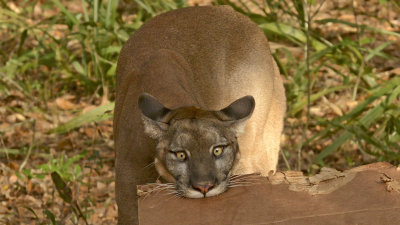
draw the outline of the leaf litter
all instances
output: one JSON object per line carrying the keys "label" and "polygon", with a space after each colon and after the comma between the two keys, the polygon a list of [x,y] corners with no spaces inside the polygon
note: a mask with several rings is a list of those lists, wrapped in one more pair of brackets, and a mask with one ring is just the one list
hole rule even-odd
{"label": "leaf litter", "polygon": [[[90,224],[115,224],[117,217],[117,207],[115,203],[114,182],[114,156],[112,136],[112,119],[83,126],[63,134],[57,135],[47,132],[76,117],[79,112],[90,110],[103,100],[97,97],[94,102],[92,96],[87,97],[75,96],[71,94],[62,94],[58,98],[48,101],[45,106],[40,105],[20,90],[14,89],[7,94],[0,94],[0,224],[40,224],[55,220],[64,224],[84,224],[84,219]],[[355,1],[355,8],[359,13],[358,20],[373,27],[389,31],[399,31],[400,18],[385,6],[378,9],[377,1]],[[351,99],[351,92],[343,92],[330,94],[311,105],[311,112],[315,117],[334,118],[352,110],[364,97]],[[351,8],[351,1],[326,1],[316,19],[321,21],[327,17],[354,23],[354,16],[352,10],[339,10]],[[288,149],[301,141],[303,131],[300,124],[304,123],[304,116],[300,117],[287,118],[287,124],[292,124],[285,131],[283,149]],[[399,73],[400,63],[392,60],[374,59],[370,61],[384,81]],[[338,36],[354,36],[357,29],[338,23],[316,24],[328,37],[334,38]],[[333,64],[332,68],[323,67],[318,75],[319,82],[315,88],[323,89],[325,85],[340,85],[343,78],[337,75],[333,70],[341,71],[343,69]],[[331,139],[317,144],[312,150],[302,152],[303,162],[303,170],[310,167],[317,151],[331,144]],[[68,188],[69,202],[62,199],[51,176],[56,172]],[[40,7],[40,0],[34,9],[34,19],[39,19],[56,15],[60,11],[55,9],[49,10]],[[358,146],[352,142],[344,146],[348,155],[358,162],[362,162],[366,158],[357,151]],[[341,155],[333,154],[330,158],[331,166],[342,170],[348,168],[349,164]],[[398,37],[387,36],[394,43],[384,50],[389,54],[399,57],[400,42]],[[399,184],[382,174],[382,180],[390,191],[399,191]],[[64,24],[53,28],[52,35],[59,40],[67,28]],[[75,216],[72,202],[78,205],[85,219]],[[6,3],[13,11],[18,12],[22,6],[17,2]],[[24,169],[20,167],[29,149],[33,149]],[[297,58],[304,57],[301,52],[293,48]],[[320,127],[316,126],[310,129],[310,134],[319,131]],[[210,2],[199,0],[191,4],[201,4]],[[78,12],[82,10],[74,6],[69,9]],[[30,40],[29,46],[37,44],[35,40]],[[293,165],[295,158],[291,157],[288,162]],[[387,41],[383,39],[376,39],[374,43]],[[76,155],[82,155],[80,159],[72,160]],[[0,40],[8,35],[0,33]],[[33,20],[29,19],[28,24],[35,24]],[[389,23],[382,23],[382,18],[386,19]],[[282,162],[280,168],[285,168]]]}

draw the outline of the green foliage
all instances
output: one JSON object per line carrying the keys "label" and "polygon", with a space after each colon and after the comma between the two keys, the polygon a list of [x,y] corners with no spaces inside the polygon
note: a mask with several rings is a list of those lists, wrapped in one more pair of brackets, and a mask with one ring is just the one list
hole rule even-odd
{"label": "green foliage", "polygon": [[146,20],[149,19],[161,13],[172,10],[184,7],[187,1],[183,0],[132,0],[143,10],[139,10],[137,14],[138,14],[139,17],[143,17],[145,21]]}
{"label": "green foliage", "polygon": [[[219,1],[219,3],[229,4],[238,11],[248,16],[255,21],[271,40],[278,39],[285,39],[294,45],[303,48],[309,43],[308,58],[301,60],[295,59],[290,51],[283,48],[277,50],[274,56],[282,73],[289,81],[286,87],[288,102],[288,116],[296,118],[304,114],[307,110],[307,106],[314,103],[331,94],[351,90],[353,100],[358,96],[371,96],[346,115],[336,118],[332,121],[326,119],[308,118],[315,120],[317,125],[326,128],[311,137],[307,137],[303,143],[299,143],[300,147],[304,145],[313,145],[333,137],[337,137],[333,143],[318,153],[315,159],[316,163],[323,165],[326,157],[337,151],[347,143],[353,141],[359,143],[361,151],[371,155],[382,161],[399,162],[398,140],[400,139],[398,132],[393,132],[398,117],[399,106],[394,104],[399,100],[398,91],[391,91],[397,84],[398,80],[382,80],[368,63],[373,59],[378,57],[390,60],[392,57],[383,51],[393,42],[384,42],[374,48],[373,43],[375,39],[369,36],[363,36],[368,30],[377,34],[399,36],[399,33],[378,29],[365,25],[360,25],[332,18],[309,22],[319,24],[334,23],[358,29],[360,38],[355,40],[346,37],[335,42],[325,39],[323,35],[312,29],[306,30],[306,17],[311,18],[315,15],[307,15],[303,1],[291,1],[291,7],[286,7],[285,1],[266,1],[265,3],[269,10],[268,14],[263,7],[254,3],[265,15],[255,14],[241,1],[237,4],[227,1]],[[324,67],[329,68],[343,78],[342,85],[325,87],[321,89],[317,87],[319,70]],[[137,15],[146,19],[159,13],[158,8],[175,9],[157,1],[135,1],[145,10]],[[56,129],[57,132],[63,132],[81,125],[74,120]],[[280,22],[278,16],[282,13],[291,17],[299,23],[290,25],[286,22]],[[290,60],[285,64],[279,62],[283,55]],[[380,124],[379,128],[372,131],[368,128],[374,124]],[[77,119],[94,117],[86,115],[81,115]],[[383,98],[390,98],[383,102],[377,103]],[[338,67],[346,69],[338,71]],[[87,118],[82,122],[90,122]],[[374,104],[379,107],[370,107]],[[291,67],[297,69],[291,71]],[[309,4],[316,4],[310,1]]]}
{"label": "green foliage", "polygon": [[[309,135],[304,134],[303,141],[281,152],[288,166],[294,169],[293,161],[285,158],[298,158],[297,167],[311,172],[334,162],[333,158],[340,156],[350,166],[368,163],[345,153],[348,146],[356,146],[357,155],[368,155],[376,161],[386,161],[396,164],[400,163],[400,77],[383,76],[377,72],[376,60],[392,61],[394,57],[388,50],[396,43],[376,37],[400,37],[398,32],[378,29],[367,24],[353,23],[335,18],[314,19],[321,6],[314,0],[284,0],[242,1],[217,0],[217,4],[228,4],[257,23],[270,41],[282,43],[287,47],[279,47],[273,55],[286,81],[285,85],[288,102],[287,118],[302,122],[296,128],[304,133],[311,131]],[[8,7],[5,0],[0,0],[0,98],[7,97],[12,90],[17,90],[24,95],[26,101],[47,112],[47,102],[67,93],[73,93],[77,98],[91,96],[104,96],[112,101],[115,87],[115,73],[118,56],[122,46],[141,25],[158,14],[186,6],[185,0],[85,0],[73,2],[81,5],[81,9],[76,9],[63,0],[37,1],[20,0],[14,2],[21,7],[17,11]],[[80,185],[92,186],[82,181],[87,174],[83,171],[83,162],[92,160],[102,167],[102,160],[97,149],[89,156],[86,151],[70,157],[59,150],[55,156],[44,152],[43,141],[24,146],[3,146],[1,137],[31,121],[29,119],[0,129],[0,157],[15,158],[23,156],[33,149],[35,155],[47,160],[40,165],[22,167],[16,174],[19,180],[14,184],[19,191],[27,192],[23,184],[26,180],[43,179],[50,174],[56,191],[73,212],[75,217],[70,217],[73,224],[79,224],[89,218],[88,205],[94,205],[89,196],[79,203],[73,194]],[[358,104],[343,115],[329,118],[320,118],[309,113],[309,107],[314,106],[333,95],[337,96],[350,93],[351,100],[357,100]],[[93,123],[112,118],[113,102],[83,114],[78,114],[74,119],[49,131],[48,135],[62,135],[88,123]],[[314,27],[333,25],[357,31],[344,36],[329,37]],[[32,208],[26,207],[39,224],[63,224],[50,209],[43,209],[44,218],[40,218]],[[334,84],[326,83],[322,78],[327,70],[340,78],[340,82]],[[393,7],[400,13],[400,1],[378,0],[381,7]],[[313,162],[301,167],[301,151],[311,153]],[[290,48],[300,49],[302,56],[298,56]],[[46,13],[35,14],[35,5]],[[22,114],[25,109],[11,109]],[[316,10],[309,13],[309,4]],[[324,146],[320,150],[314,146]],[[308,122],[303,122],[306,116]],[[82,213],[81,205],[85,207]]]}
{"label": "green foliage", "polygon": [[[374,157],[379,161],[400,162],[400,156],[398,124],[400,111],[399,100],[399,78],[381,79],[370,63],[372,59],[379,58],[391,60],[392,56],[385,53],[385,49],[393,44],[390,40],[374,46],[375,35],[385,35],[399,37],[400,33],[379,29],[363,24],[352,23],[334,18],[328,18],[321,20],[312,20],[318,11],[313,14],[305,10],[309,6],[303,4],[313,4],[318,8],[315,2],[274,0],[265,0],[262,5],[252,0],[253,6],[264,14],[256,14],[241,0],[237,2],[220,0],[219,4],[229,4],[238,11],[248,16],[262,28],[270,40],[284,40],[292,45],[307,49],[306,56],[303,60],[295,59],[290,51],[284,48],[278,49],[274,56],[282,73],[288,81],[286,87],[288,102],[288,117],[299,118],[306,114],[310,122],[304,123],[305,129],[316,126],[324,128],[309,138],[305,136],[303,143],[299,143],[297,149],[305,148],[312,149],[311,145],[316,145],[330,139],[332,143],[317,153],[314,161],[320,165],[324,165],[327,157],[338,151],[349,142],[358,143],[359,150]],[[352,93],[352,99],[360,98],[365,100],[360,102],[352,111],[332,120],[314,117],[307,113],[308,107],[322,98],[334,93],[340,94],[347,91]],[[357,38],[340,37],[336,40],[328,40],[318,30],[312,29],[314,24],[338,24],[342,26],[357,29]],[[329,68],[342,78],[342,85],[324,86],[318,81],[321,68]],[[284,65],[280,60],[283,56],[288,60]],[[388,4],[385,0],[380,4]],[[285,21],[280,20],[285,17]]]}
{"label": "green foliage", "polygon": [[[49,162],[36,166],[39,170],[38,172],[36,169],[34,173],[32,169],[23,169],[21,173],[16,173],[17,176],[22,184],[26,177],[29,180],[34,178],[37,179],[44,179],[49,174],[51,175],[51,179],[61,199],[70,206],[75,217],[70,220],[75,224],[82,224],[78,222],[80,218],[87,224],[87,217],[88,215],[82,212],[81,207],[82,202],[77,201],[74,196],[71,187],[73,184],[80,183],[87,185],[81,181],[88,174],[84,174],[80,165],[83,159],[87,158],[87,152],[85,151],[77,155],[71,157],[67,157],[64,152],[57,157],[49,156]],[[64,224],[58,220],[51,210],[47,209],[43,209],[43,214],[47,216],[47,223],[40,219],[32,208],[26,207],[35,217],[37,222],[40,224]]]}
{"label": "green foliage", "polygon": [[57,223],[55,217],[53,213],[47,209],[46,210],[45,208],[44,213],[51,222],[52,225],[57,225]]}
{"label": "green foliage", "polygon": [[80,178],[85,174],[82,174],[82,169],[80,165],[76,163],[87,155],[86,151],[83,152],[77,155],[70,157],[68,157],[63,153],[58,156],[59,157],[54,158],[51,154],[48,162],[39,166],[40,170],[45,174],[48,174],[56,172],[58,174],[65,180],[70,181],[80,181]]}
{"label": "green foliage", "polygon": [[[19,14],[8,8],[0,8],[0,16],[1,26],[7,28],[9,37],[1,44],[0,71],[0,95],[3,93],[8,94],[14,87],[23,93],[27,98],[32,99],[32,94],[37,94],[40,100],[45,102],[66,92],[72,92],[76,95],[83,95],[92,94],[107,95],[109,89],[113,90],[115,86],[115,73],[118,56],[123,44],[128,40],[129,36],[147,20],[163,12],[186,6],[184,0],[135,0],[133,11],[135,16],[124,18],[124,13],[118,11],[119,2],[124,7],[125,2],[116,0],[103,1],[99,0],[90,1],[86,0],[81,0],[82,12],[72,12],[61,0],[53,0],[43,3],[41,7],[61,12],[45,18],[32,26],[24,16],[26,14],[31,15],[37,1],[28,2],[26,8],[22,8]],[[103,113],[112,109],[113,103],[79,116],[67,123],[60,126],[49,132],[63,133],[87,123],[100,121],[110,118],[113,114]],[[9,52],[4,51],[6,45],[17,40]],[[3,148],[0,152],[16,153],[16,150]],[[57,32],[62,32],[62,36],[56,36]]]}
{"label": "green foliage", "polygon": [[[330,136],[334,133],[342,133],[332,144],[320,152],[315,159],[319,163],[323,164],[322,160],[328,155],[336,150],[351,138],[356,137],[362,148],[362,140],[374,147],[375,151],[366,149],[365,152],[376,156],[383,161],[400,161],[400,149],[397,144],[386,138],[397,135],[392,132],[390,133],[382,132],[369,132],[368,129],[372,123],[376,123],[381,121],[381,129],[391,129],[385,127],[389,126],[394,127],[390,124],[396,124],[397,120],[395,116],[399,116],[398,106],[393,106],[393,101],[400,96],[399,88],[400,82],[400,78],[399,78],[388,81],[386,85],[382,87],[380,86],[371,92],[371,96],[346,115],[339,117],[334,120],[329,122],[331,125],[325,130],[315,135],[312,139],[316,138],[321,135]],[[386,100],[373,108],[369,109],[367,107],[377,99],[383,96],[387,96]],[[397,91],[392,92],[395,87]],[[330,130],[336,128],[335,132]],[[366,112],[364,115],[359,115]],[[383,153],[381,157],[378,156]],[[393,123],[388,123],[390,121]]]}
{"label": "green foliage", "polygon": [[37,1],[26,2],[26,7],[21,8],[21,12],[17,13],[6,7],[0,9],[0,26],[8,30],[6,38],[0,45],[0,93],[8,93],[11,87],[16,88],[28,96],[38,92],[41,99],[45,100],[66,92],[74,91],[74,93],[88,94],[97,93],[101,95],[106,94],[108,88],[114,89],[115,83],[115,72],[118,55],[122,46],[128,39],[130,35],[142,25],[144,21],[162,12],[184,6],[184,1],[135,0],[135,16],[124,18],[122,13],[118,12],[118,0],[103,1],[99,0],[90,1],[86,0],[81,0],[82,12],[73,12],[60,0],[43,1],[39,7],[48,9],[55,12],[54,15],[48,16],[33,24],[26,19],[26,15],[31,15]]}
{"label": "green foliage", "polygon": [[[77,201],[73,199],[72,192],[72,190],[57,172],[52,172],[51,175],[52,180],[60,196],[63,200],[65,202],[71,205],[72,208],[74,213],[77,217],[77,218],[81,218],[84,220],[85,224],[89,224],[88,223],[84,214],[83,214]],[[49,216],[52,222],[53,222],[54,224],[55,220],[54,216]],[[52,214],[51,213],[50,210],[48,215]]]}
{"label": "green foliage", "polygon": [[[307,129],[317,126],[324,128],[299,144],[298,148],[310,147],[334,138],[333,143],[316,153],[315,162],[323,166],[327,161],[327,157],[341,151],[341,147],[351,143],[358,143],[360,150],[380,160],[399,163],[399,96],[398,79],[383,79],[376,71],[372,62],[376,59],[392,60],[392,56],[385,51],[393,44],[390,40],[375,44],[375,35],[382,35],[400,37],[400,33],[379,29],[363,24],[353,23],[335,18],[313,19],[320,7],[315,1],[265,0],[262,5],[254,1],[250,1],[262,14],[255,14],[253,8],[241,1],[218,0],[218,4],[228,4],[255,21],[270,40],[282,42],[301,49],[307,49],[304,58],[297,58],[286,48],[278,48],[273,55],[287,81],[288,117],[299,119],[306,114],[311,122],[303,127]],[[20,12],[16,12],[7,7],[0,8],[0,28],[7,30],[0,45],[0,94],[8,95],[11,90],[16,89],[23,93],[27,99],[38,101],[46,101],[70,91],[77,95],[109,95],[115,87],[115,74],[117,58],[123,44],[144,22],[160,13],[185,6],[185,0],[135,0],[132,8],[122,0],[84,0],[80,1],[83,10],[73,10],[60,0],[50,1],[40,1],[41,8],[50,9],[56,12],[42,17],[33,23],[25,18],[33,18],[34,7],[39,1],[26,1]],[[319,118],[307,114],[308,106],[334,94],[340,94],[345,92],[352,92],[352,100],[363,99],[353,110],[346,114],[333,119]],[[51,131],[60,134],[71,130],[89,122],[97,122],[111,117],[109,112],[113,103],[79,116]],[[357,29],[356,37],[341,37],[329,38],[313,27],[327,23]],[[75,160],[50,159],[48,165],[41,168],[45,172],[58,172],[65,180],[76,179],[76,175],[62,164],[74,165]],[[330,69],[343,80],[340,85],[324,85],[319,81],[321,68]],[[389,4],[399,10],[398,2],[379,1],[383,8]],[[0,153],[19,154],[17,149],[0,148]],[[317,10],[310,14],[308,5],[313,5]],[[125,14],[121,8],[130,12]],[[2,5],[6,6],[5,2],[1,1]]]}
{"label": "green foliage", "polygon": [[103,121],[103,120],[112,118],[113,114],[112,115],[112,111],[114,108],[114,103],[110,103],[105,105],[97,107],[96,108],[85,113],[79,115],[73,119],[64,124],[61,125],[52,130],[50,130],[50,132],[54,132],[59,134],[64,133],[88,123],[95,122]]}

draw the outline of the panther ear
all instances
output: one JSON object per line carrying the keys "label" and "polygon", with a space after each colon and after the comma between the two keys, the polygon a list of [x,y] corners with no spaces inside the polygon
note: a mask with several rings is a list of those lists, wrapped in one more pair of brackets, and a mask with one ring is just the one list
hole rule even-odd
{"label": "panther ear", "polygon": [[149,94],[144,93],[139,96],[138,105],[141,112],[144,123],[145,131],[146,134],[155,139],[160,138],[165,132],[168,128],[168,123],[162,122],[165,117],[171,110],[162,105],[158,100]]}
{"label": "panther ear", "polygon": [[235,101],[225,108],[219,111],[219,113],[223,115],[223,120],[225,124],[229,127],[237,134],[243,133],[245,128],[246,122],[251,116],[254,110],[255,106],[255,101],[253,97],[251,96],[245,96]]}

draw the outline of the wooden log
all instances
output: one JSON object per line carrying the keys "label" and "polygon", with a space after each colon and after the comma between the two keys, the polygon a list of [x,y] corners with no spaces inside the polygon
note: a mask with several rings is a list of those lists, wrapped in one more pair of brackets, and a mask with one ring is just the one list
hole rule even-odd
{"label": "wooden log", "polygon": [[308,178],[300,172],[293,171],[279,172],[267,178],[257,176],[248,176],[248,180],[251,185],[231,188],[226,192],[216,197],[200,199],[192,199],[180,198],[154,185],[142,185],[138,187],[140,195],[139,200],[139,222],[144,225],[173,224],[186,225],[201,225],[210,224],[214,225],[235,224],[294,224],[298,225],[305,224],[400,224],[400,166],[396,168],[388,163],[374,163],[342,172],[324,167],[319,174]]}

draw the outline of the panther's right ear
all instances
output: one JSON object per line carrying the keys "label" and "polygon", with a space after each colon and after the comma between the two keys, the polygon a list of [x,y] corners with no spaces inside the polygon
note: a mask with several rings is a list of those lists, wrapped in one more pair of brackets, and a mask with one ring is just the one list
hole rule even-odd
{"label": "panther's right ear", "polygon": [[138,105],[140,110],[142,114],[143,122],[144,120],[145,133],[149,135],[151,138],[158,139],[165,133],[168,128],[168,123],[162,122],[165,117],[171,110],[162,105],[156,98],[147,93],[140,94],[138,101]]}

